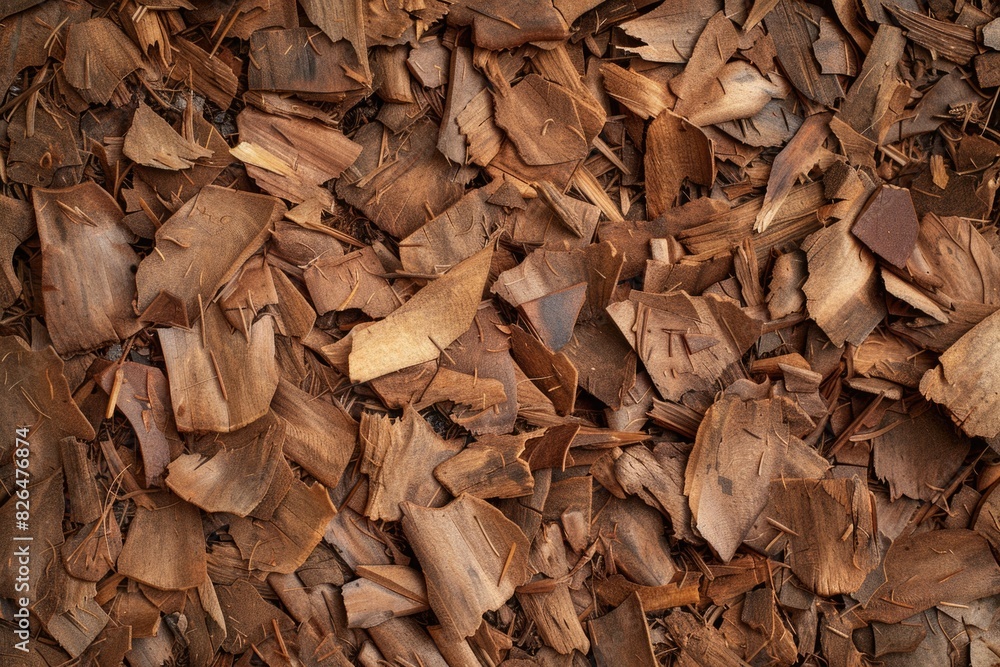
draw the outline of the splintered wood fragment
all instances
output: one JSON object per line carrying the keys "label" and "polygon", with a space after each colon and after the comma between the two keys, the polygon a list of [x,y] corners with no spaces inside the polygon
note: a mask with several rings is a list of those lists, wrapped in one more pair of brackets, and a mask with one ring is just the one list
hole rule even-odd
{"label": "splintered wood fragment", "polygon": [[139,316],[140,321],[169,326],[174,326],[182,328],[190,328],[190,323],[186,303],[177,296],[166,290],[161,290]]}
{"label": "splintered wood fragment", "polygon": [[[550,646],[559,654],[568,655],[576,651],[587,654],[591,645],[580,621],[569,588],[569,568],[562,530],[558,524],[550,523],[534,539],[530,561],[531,567],[539,571],[534,581],[518,589],[518,600],[530,620],[536,624],[540,636],[546,645]],[[512,544],[507,560],[511,562],[516,545]]]}
{"label": "splintered wood fragment", "polygon": [[[0,4],[0,26],[0,44],[4,45],[0,59],[0,89],[6,90],[26,67],[42,67],[51,55],[50,47],[53,41],[54,27],[62,25],[73,24],[89,20],[92,14],[91,9],[83,6],[54,5],[33,0],[16,0]],[[44,79],[36,84],[38,90],[46,83]],[[22,11],[31,7],[31,11]]]}
{"label": "splintered wood fragment", "polygon": [[[816,216],[816,210],[826,201],[822,182],[815,182],[793,188],[768,228],[754,238],[754,247],[761,265],[766,261],[771,248],[793,239],[798,240],[821,228]],[[754,223],[763,203],[763,197],[759,197],[724,212],[716,213],[703,223],[678,233],[677,238],[690,252],[699,254],[731,249],[739,245],[753,230]]]}
{"label": "splintered wood fragment", "polygon": [[231,66],[220,58],[210,58],[208,52],[196,44],[179,35],[172,35],[171,45],[175,51],[177,60],[169,75],[172,81],[191,81],[192,88],[223,109],[229,108],[238,90],[239,82],[238,75]]}
{"label": "splintered wood fragment", "polygon": [[[477,126],[480,122],[493,126],[492,103],[486,90],[486,78],[473,64],[472,48],[456,45],[452,50],[450,64],[448,89],[437,139],[438,150],[450,160],[458,164],[466,164],[470,156],[467,152],[470,148],[457,119],[479,94],[484,94],[484,99],[478,100],[484,113],[478,114]],[[499,150],[498,144],[494,150]],[[499,132],[494,126],[493,130]]]}
{"label": "splintered wood fragment", "polygon": [[451,54],[448,48],[443,45],[440,36],[429,36],[420,39],[416,47],[410,51],[406,63],[411,73],[424,87],[435,88],[445,85],[449,80],[450,60]]}
{"label": "splintered wood fragment", "polygon": [[624,259],[610,242],[604,241],[597,244],[592,244],[581,250],[561,251],[535,250],[518,266],[500,274],[491,291],[515,307],[565,288],[572,287],[582,282],[587,283],[587,297],[580,314],[580,319],[591,319],[600,315],[611,299]]}
{"label": "splintered wood fragment", "polygon": [[200,320],[189,330],[174,328],[160,330],[159,337],[170,382],[171,400],[178,431],[205,430],[227,432],[242,428],[265,414],[278,385],[278,370],[275,352],[273,321],[272,317],[263,317],[251,325],[248,333],[232,329],[218,303],[209,303]]}
{"label": "splintered wood fragment", "polygon": [[408,567],[397,565],[358,566],[359,578],[343,586],[344,605],[347,613],[348,627],[358,627],[365,628],[380,624],[390,619],[422,612],[429,609],[426,586],[424,579],[420,572]]}
{"label": "splintered wood fragment", "polygon": [[229,531],[244,560],[250,561],[254,569],[285,574],[292,573],[302,566],[321,540],[328,524],[336,514],[327,489],[321,483],[314,483],[310,486],[296,478],[292,480],[287,492],[274,509],[269,519],[263,519],[232,517]]}
{"label": "splintered wood fragment", "polygon": [[550,350],[558,352],[570,341],[580,313],[586,301],[588,285],[582,282],[575,285],[555,290],[550,293],[520,304],[518,308],[528,321],[534,331]]}
{"label": "splintered wood fragment", "polygon": [[[439,369],[414,405],[415,409],[420,410],[442,401],[449,401],[469,408],[474,411],[484,411],[507,401],[507,396],[502,382],[495,379],[458,372],[443,367]],[[461,424],[464,416],[453,411],[452,418]]]}
{"label": "splintered wood fragment", "polygon": [[213,300],[218,289],[228,282],[263,243],[275,222],[283,216],[286,209],[280,201],[270,196],[248,193],[210,185],[202,189],[198,195],[189,200],[157,230],[155,251],[140,262],[135,278],[138,288],[138,309],[144,312],[162,291],[170,291],[185,304],[187,313],[199,313],[198,296],[205,302]]}
{"label": "splintered wood fragment", "polygon": [[275,267],[271,267],[272,278],[278,298],[277,308],[279,317],[277,330],[284,335],[300,338],[306,338],[313,330],[317,317],[317,313],[309,301],[293,283],[285,272]]}
{"label": "splintered wood fragment", "polygon": [[349,358],[350,377],[353,382],[364,382],[409,366],[439,358],[443,350],[466,331],[473,321],[487,280],[493,248],[487,247],[456,266],[440,278],[429,283],[405,304],[384,319],[355,334]]}
{"label": "splintered wood fragment", "polygon": [[169,464],[166,484],[176,495],[207,512],[226,512],[239,516],[247,516],[262,502],[280,465],[287,465],[281,455],[284,436],[282,425],[272,417],[263,419],[239,431],[233,432],[214,456],[209,457],[199,453],[183,454]]}
{"label": "splintered wood fragment", "polygon": [[488,166],[499,153],[505,138],[504,132],[496,125],[493,97],[488,89],[482,88],[454,118],[458,131],[465,137],[463,142],[468,144],[463,156],[463,162],[470,162],[482,166]]}
{"label": "splintered wood fragment", "polygon": [[691,510],[683,491],[687,453],[671,443],[659,443],[652,451],[641,445],[627,448],[614,462],[614,476],[624,492],[635,495],[670,519],[674,532],[690,542],[696,542],[697,538],[693,530]]}
{"label": "splintered wood fragment", "polygon": [[798,578],[811,590],[824,597],[842,594],[853,594],[861,587],[870,571],[879,564],[879,547],[874,525],[873,509],[866,484],[857,478],[829,480],[782,479],[772,482],[771,489],[775,525],[797,527],[799,531],[784,530],[789,552],[788,563]]}
{"label": "splintered wood fragment", "polygon": [[395,592],[413,601],[426,604],[427,598],[425,580],[421,573],[415,569],[399,565],[360,565],[355,568],[356,574],[385,588]]}
{"label": "splintered wood fragment", "polygon": [[[612,220],[622,219],[615,206],[596,179],[582,167],[573,174],[572,183],[586,199],[597,202],[600,206],[567,196],[559,196],[551,206],[541,197],[530,201],[524,206],[514,207],[511,238],[514,243],[554,250],[577,249],[585,248],[592,240],[602,213]],[[511,229],[510,219],[506,221],[506,229]],[[573,232],[570,228],[575,228],[579,232]],[[571,220],[568,224],[563,218]]]}
{"label": "splintered wood fragment", "polygon": [[[751,398],[747,400],[733,392],[715,403],[708,411],[700,426],[686,468],[684,492],[689,498],[692,518],[696,529],[724,561],[729,561],[768,502],[771,481],[784,476],[822,476],[829,464],[799,439],[812,429],[809,421],[790,400],[782,398]],[[737,456],[751,464],[738,469],[732,468],[724,463]]]}
{"label": "splintered wood fragment", "polygon": [[608,307],[608,313],[645,365],[653,382],[667,400],[682,402],[701,411],[707,408],[716,392],[716,384],[719,379],[730,382],[744,375],[739,363],[741,357],[760,336],[760,324],[731,302],[714,296],[692,297],[683,292],[672,292],[661,296],[633,290],[628,301],[617,302]]}
{"label": "splintered wood fragment", "polygon": [[334,2],[325,2],[321,0],[303,0],[300,4],[311,22],[323,31],[329,39],[335,43],[343,39],[348,41],[353,47],[355,60],[362,66],[359,72],[366,78],[370,79],[372,74],[368,71],[367,42],[365,26],[365,12],[363,3],[358,0],[349,0]]}
{"label": "splintered wood fragment", "polygon": [[406,66],[406,60],[409,49],[401,45],[385,46],[373,50],[372,61],[373,78],[379,82],[379,95],[386,103],[394,105],[413,105],[417,102],[411,87],[411,78]]}
{"label": "splintered wood fragment", "polygon": [[325,33],[314,34],[314,29],[298,27],[284,30],[257,30],[250,36],[249,57],[254,64],[247,69],[249,89],[256,90],[304,93],[335,101],[341,100],[346,93],[362,89],[366,82],[367,63],[363,63],[354,46],[346,39],[333,41]]}
{"label": "splintered wood fragment", "polygon": [[103,511],[96,483],[92,473],[92,466],[87,457],[87,448],[75,438],[71,437],[59,440],[59,452],[69,493],[69,513],[71,520],[77,523],[90,523],[102,517]]}
{"label": "splintered wood fragment", "polygon": [[269,637],[281,632],[291,632],[294,628],[294,622],[287,614],[263,599],[259,591],[249,581],[237,581],[229,585],[217,586],[218,604],[227,627],[240,630],[233,632],[227,632],[220,648],[226,651],[243,652],[253,645],[260,645]]}
{"label": "splintered wood fragment", "polygon": [[271,403],[271,409],[284,425],[284,454],[320,482],[330,488],[336,488],[355,448],[358,434],[358,425],[339,405],[324,398],[311,396],[282,377]]}
{"label": "splintered wood fragment", "polygon": [[[519,528],[498,510],[482,500],[465,495],[440,509],[428,509],[406,502],[402,503],[403,529],[426,576],[429,603],[441,624],[444,635],[452,641],[458,641],[475,633],[482,621],[482,614],[499,607],[513,595],[515,588],[527,582],[531,574],[528,563],[529,543]],[[513,545],[515,550],[509,563],[504,562]]]}
{"label": "splintered wood fragment", "polygon": [[813,46],[813,51],[823,74],[842,74],[848,76],[856,76],[858,68],[858,61],[846,32],[834,21],[824,16],[819,21],[819,38]]}
{"label": "splintered wood fragment", "polygon": [[664,85],[632,70],[627,70],[611,62],[605,62],[600,65],[600,71],[603,76],[605,90],[609,95],[641,118],[645,119],[656,118],[668,108],[668,103],[673,96]]}
{"label": "splintered wood fragment", "polygon": [[643,610],[650,613],[698,603],[701,599],[700,588],[700,576],[688,574],[678,583],[661,586],[641,586],[628,581],[623,575],[614,575],[598,584],[596,591],[601,600],[612,605],[620,605],[633,593],[637,593],[642,604]]}
{"label": "splintered wood fragment", "polygon": [[211,157],[214,152],[181,136],[161,117],[148,106],[141,103],[136,111],[130,128],[125,136],[123,151],[126,156],[140,164],[161,169],[176,170],[189,169],[198,159]]}
{"label": "splintered wood fragment", "polygon": [[637,593],[633,593],[611,612],[589,622],[591,632],[594,657],[599,667],[655,667],[658,663],[654,655],[644,609]]}
{"label": "splintered wood fragment", "polygon": [[602,507],[596,509],[591,531],[591,539],[604,535],[615,535],[615,543],[613,548],[606,550],[606,556],[614,561],[616,568],[632,582],[645,586],[663,586],[672,582],[678,569],[671,555],[669,546],[664,535],[662,515],[632,495],[624,499],[613,497]]}
{"label": "splintered wood fragment", "polygon": [[[989,248],[987,241],[968,220],[955,217],[944,217],[928,214],[921,221],[917,244],[907,264],[907,272],[914,282],[907,286],[908,295],[900,297],[922,310],[931,302],[936,307],[925,311],[935,319],[915,326],[916,322],[902,328],[897,323],[889,327],[899,332],[905,332],[907,338],[930,350],[943,352],[987,316],[994,312],[1000,301],[1000,260]],[[948,295],[949,303],[938,304],[941,300],[936,294]],[[912,295],[919,295],[920,303],[913,299]],[[896,287],[904,282],[898,279]]]}
{"label": "splintered wood fragment", "polygon": [[578,370],[563,352],[553,352],[533,336],[516,326],[511,326],[511,352],[530,380],[540,389],[551,402],[558,414],[567,415],[572,413],[575,405]]}
{"label": "splintered wood fragment", "polygon": [[[0,337],[0,372],[3,376],[3,389],[7,391],[5,408],[0,411],[0,426],[9,428],[11,433],[28,425],[32,425],[29,435],[38,442],[46,443],[33,450],[31,462],[33,474],[41,477],[61,467],[58,442],[61,438],[73,436],[85,441],[94,439],[94,430],[74,400],[64,372],[66,367],[53,348],[48,346],[38,351],[32,351],[21,337],[14,336]],[[16,443],[12,440],[6,451],[10,452]]]}
{"label": "splintered wood fragment", "polygon": [[477,46],[494,51],[513,48],[530,42],[541,41],[565,40],[568,35],[568,22],[558,7],[559,3],[548,0],[533,2],[526,0],[516,0],[499,6],[488,0],[463,0],[452,5],[448,14],[448,22],[453,25],[472,26],[472,40]]}
{"label": "splintered wood fragment", "polygon": [[[406,617],[389,620],[367,629],[368,634],[377,647],[378,654],[372,656],[375,660],[383,658],[388,661],[401,663],[413,660],[419,664],[437,667],[445,667],[450,664],[443,656],[444,652],[451,655],[454,649],[464,660],[468,660],[474,655],[467,642],[446,640],[439,630],[440,626],[425,626],[410,618]],[[348,663],[345,657],[345,667]]]}
{"label": "splintered wood fragment", "polygon": [[637,356],[630,348],[628,341],[608,318],[603,318],[577,323],[572,339],[559,354],[564,354],[578,371],[578,385],[613,410],[621,407],[626,395],[635,384]]}
{"label": "splintered wood fragment", "polygon": [[784,617],[780,612],[777,603],[777,596],[773,590],[768,588],[760,588],[748,592],[743,600],[736,603],[723,613],[723,621],[719,630],[722,635],[731,646],[743,648],[744,654],[748,657],[756,655],[760,658],[766,655],[775,664],[794,664],[797,660],[796,640]]}
{"label": "splintered wood fragment", "polygon": [[889,483],[890,497],[894,500],[901,496],[930,501],[934,500],[938,489],[945,488],[961,467],[970,449],[970,440],[962,436],[946,418],[936,410],[930,409],[910,415],[901,415],[888,411],[882,425],[871,435],[875,473],[881,479]]}
{"label": "splintered wood fragment", "polygon": [[279,116],[301,118],[309,120],[316,120],[328,126],[336,126],[336,122],[330,114],[317,106],[305,102],[299,98],[280,93],[257,91],[248,91],[243,94],[243,99],[246,104],[251,105],[266,113]]}
{"label": "splintered wood fragment", "polygon": [[[758,145],[770,143],[764,137],[771,132],[769,126],[774,126],[774,132],[783,134],[776,122],[783,106],[778,100],[787,98],[792,91],[785,81],[767,79],[754,65],[741,60],[730,60],[740,45],[739,36],[733,23],[722,10],[712,17],[699,37],[685,70],[668,83],[678,99],[673,111],[701,128],[714,123],[744,141]],[[784,131],[788,129],[787,119],[783,119]],[[733,123],[733,121],[747,119],[746,123]]]}
{"label": "splintered wood fragment", "polygon": [[120,364],[111,365],[102,373],[95,377],[99,385],[110,395],[116,383],[119,388],[118,395],[114,397],[113,406],[121,410],[127,417],[136,435],[142,457],[146,484],[150,486],[161,484],[167,466],[180,447],[180,440],[172,415],[167,378],[159,368],[126,361]]}
{"label": "splintered wood fragment", "polygon": [[496,123],[508,133],[522,159],[529,165],[546,165],[582,159],[589,153],[589,146],[571,94],[563,87],[545,80],[535,74],[530,74],[504,94],[495,97]]}
{"label": "splintered wood fragment", "polygon": [[705,2],[697,0],[685,0],[681,2],[662,4],[643,16],[622,23],[621,28],[630,36],[642,41],[645,45],[637,47],[623,47],[627,52],[631,52],[648,61],[670,63],[683,63],[687,62],[698,38],[711,17],[723,8],[720,0]]}
{"label": "splintered wood fragment", "polygon": [[461,197],[462,187],[449,178],[449,161],[436,149],[435,128],[429,120],[422,118],[401,134],[390,134],[382,123],[375,121],[362,126],[351,139],[362,146],[362,152],[356,161],[337,182],[336,189],[337,195],[360,210],[381,229],[394,236],[402,238],[414,232],[430,218],[434,217]]}
{"label": "splintered wood fragment", "polygon": [[364,457],[361,461],[360,471],[369,476],[369,494],[365,513],[370,519],[396,521],[402,517],[401,503],[405,501],[428,507],[443,505],[447,498],[440,484],[431,473],[437,466],[461,451],[461,443],[442,439],[420,415],[410,407],[406,407],[401,419],[394,422],[388,417],[363,413],[359,433],[364,450]]}
{"label": "splintered wood fragment", "polygon": [[247,260],[234,277],[219,291],[217,299],[232,327],[245,330],[246,323],[255,319],[264,308],[277,306],[278,298],[270,270],[263,255],[256,255]]}
{"label": "splintered wood fragment", "polygon": [[22,283],[13,266],[13,256],[19,245],[30,238],[36,230],[33,208],[30,202],[0,195],[0,308],[9,308],[22,293]]}
{"label": "splintered wood fragment", "polygon": [[[92,592],[82,591],[78,587],[66,596],[70,599],[62,604],[70,608],[61,612],[43,616],[42,621],[46,631],[69,655],[79,657],[96,639],[109,622],[109,616],[93,598]],[[52,580],[56,587],[69,586],[73,579],[60,568],[52,575]]]}
{"label": "splintered wood fragment", "polygon": [[845,219],[809,236],[803,244],[807,257],[809,277],[803,287],[807,300],[808,312],[835,345],[843,345],[845,341],[856,345],[860,345],[886,315],[884,300],[878,292],[875,258],[850,233],[851,219]]}
{"label": "splintered wood fragment", "polygon": [[917,284],[927,288],[936,288],[956,302],[975,302],[985,304],[1000,304],[1000,259],[989,250],[989,244],[981,233],[967,219],[929,214],[921,220],[916,248],[907,264],[908,270]]}
{"label": "splintered wood fragment", "polygon": [[575,211],[570,209],[565,195],[557,190],[549,181],[542,181],[533,185],[539,195],[555,214],[556,218],[569,230],[579,238],[583,238],[585,234],[580,222],[576,219]]}
{"label": "splintered wood fragment", "polygon": [[680,648],[681,664],[726,667],[743,667],[747,664],[732,649],[721,632],[711,625],[707,625],[688,612],[682,611],[675,611],[662,618],[668,633]]}
{"label": "splintered wood fragment", "polygon": [[405,270],[409,272],[429,275],[443,272],[481,250],[487,245],[491,236],[502,223],[503,210],[487,201],[499,185],[491,184],[485,187],[470,191],[440,214],[399,242],[399,258]]}
{"label": "splintered wood fragment", "polygon": [[1000,352],[1000,310],[981,321],[942,354],[936,367],[925,374],[920,383],[920,391],[927,399],[944,405],[953,420],[967,435],[991,438],[1000,433],[1000,374],[993,361]]}
{"label": "splintered wood fragment", "polygon": [[767,14],[763,21],[772,38],[777,54],[777,58],[786,74],[799,92],[814,101],[829,107],[835,106],[837,99],[844,96],[840,81],[835,74],[822,74],[819,64],[812,56],[812,46],[819,36],[819,8],[813,5],[786,0],[779,0],[772,11]]}
{"label": "splintered wood fragment", "polygon": [[519,458],[525,447],[526,435],[503,435],[499,436],[483,436],[452,457],[438,465],[434,470],[434,475],[451,494],[457,497],[465,493],[484,499],[517,497],[530,495],[533,489],[534,482],[527,462]]}
{"label": "splintered wood fragment", "polygon": [[567,467],[572,467],[574,463],[573,456],[569,453],[574,439],[580,431],[580,424],[564,424],[548,428],[540,435],[531,434],[524,446],[524,452],[521,456],[527,463],[532,471],[542,470],[546,468],[558,468],[565,471]]}
{"label": "splintered wood fragment", "polygon": [[76,532],[68,535],[60,550],[64,566],[69,575],[83,581],[96,582],[103,580],[111,570],[121,552],[123,545],[121,531],[116,521],[107,519],[110,512],[110,506],[93,521],[82,525]]}
{"label": "splintered wood fragment", "polygon": [[321,257],[306,269],[303,276],[310,295],[319,314],[357,308],[374,318],[387,317],[402,304],[400,299],[384,275],[385,270],[372,247],[365,247],[347,255]]}
{"label": "splintered wood fragment", "polygon": [[248,173],[264,190],[297,204],[318,197],[328,209],[332,207],[332,196],[319,185],[341,175],[360,155],[362,147],[348,139],[339,131],[317,121],[298,118],[285,118],[261,112],[248,107],[239,114],[237,122],[241,142],[247,142],[264,153],[278,166],[269,168],[265,163],[248,165]]}
{"label": "splintered wood fragment", "polygon": [[[867,607],[853,612],[864,622],[898,623],[924,610],[942,603],[964,604],[985,596],[996,595],[1000,588],[1000,568],[993,557],[987,540],[973,530],[945,529],[925,532],[897,538],[887,552],[884,560],[885,582],[878,589]],[[952,576],[959,571],[961,576]]]}
{"label": "splintered wood fragment", "polygon": [[[81,178],[82,155],[78,147],[80,141],[76,119],[67,111],[57,107],[36,113],[38,107],[22,103],[13,113],[7,131],[10,144],[4,178],[36,187],[65,187],[77,184]],[[24,101],[19,96],[14,102]]]}
{"label": "splintered wood fragment", "polygon": [[919,221],[908,189],[883,184],[871,197],[863,208],[851,230],[853,234],[873,252],[895,266],[903,269],[916,245],[919,229]]}
{"label": "splintered wood fragment", "polygon": [[830,133],[829,123],[830,119],[829,114],[817,114],[808,118],[774,160],[771,168],[764,200],[755,222],[754,231],[762,232],[768,228],[797,180],[811,170],[820,156],[823,145]]}
{"label": "splintered wood fragment", "polygon": [[673,206],[681,191],[681,187],[685,179],[709,187],[715,182],[715,163],[712,144],[700,129],[683,118],[666,109],[652,120],[647,131],[645,162],[647,197],[647,205],[650,217],[655,217]]}
{"label": "splintered wood fragment", "polygon": [[62,190],[34,190],[34,202],[42,255],[42,292],[48,328],[54,346],[62,355],[93,349],[110,342],[117,342],[137,332],[140,326],[129,304],[135,296],[133,272],[139,258],[129,244],[130,235],[122,224],[123,213],[111,196],[95,182],[90,181]]}
{"label": "splintered wood fragment", "polygon": [[932,359],[914,344],[889,332],[879,332],[875,331],[855,352],[854,361],[856,372],[864,377],[880,377],[907,387],[917,388],[924,374],[936,365],[936,359]]}
{"label": "splintered wood fragment", "polygon": [[968,64],[973,57],[979,53],[975,29],[970,26],[932,18],[923,14],[905,9],[894,3],[889,3],[885,7],[907,31],[908,39],[958,64]]}
{"label": "splintered wood fragment", "polygon": [[198,586],[207,578],[206,547],[199,510],[194,506],[168,493],[164,493],[157,497],[156,509],[138,507],[128,531],[124,547],[117,563],[117,572],[134,580],[161,590],[181,590]]}
{"label": "splintered wood fragment", "polygon": [[888,23],[881,23],[865,59],[860,74],[848,90],[840,111],[836,114],[836,118],[867,139],[880,143],[897,115],[890,105],[899,88],[905,86],[897,70],[906,45],[906,39],[902,30]]}
{"label": "splintered wood fragment", "polygon": [[608,427],[620,432],[642,432],[645,427],[649,412],[652,408],[655,399],[652,382],[647,373],[643,371],[637,371],[635,377],[635,384],[628,391],[623,398],[621,407],[617,409],[610,409],[605,411]]}
{"label": "splintered wood fragment", "polygon": [[780,319],[802,310],[806,302],[806,297],[802,289],[807,277],[806,268],[807,263],[805,254],[800,249],[779,255],[774,262],[767,297],[767,306],[772,319]]}
{"label": "splintered wood fragment", "polygon": [[74,87],[83,99],[93,104],[107,104],[119,84],[127,75],[143,66],[142,56],[138,48],[114,22],[107,18],[95,18],[87,21],[70,25],[66,34],[66,51],[64,73],[67,82]]}
{"label": "splintered wood fragment", "polygon": [[[144,237],[153,238],[162,221],[179,206],[196,195],[206,186],[211,184],[233,161],[228,144],[214,125],[200,115],[190,112],[172,126],[186,138],[212,152],[210,156],[200,159],[189,169],[173,171],[140,165],[136,165],[135,172],[140,179],[133,179],[132,199],[138,199],[138,206],[150,220],[151,232],[144,233]],[[134,208],[130,204],[129,211],[134,213]],[[123,190],[126,195],[131,191]]]}

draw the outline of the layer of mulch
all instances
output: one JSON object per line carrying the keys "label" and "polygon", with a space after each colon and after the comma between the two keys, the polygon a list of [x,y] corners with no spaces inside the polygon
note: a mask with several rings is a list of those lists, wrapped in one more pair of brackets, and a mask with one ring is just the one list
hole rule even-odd
{"label": "layer of mulch", "polygon": [[0,662],[6,665],[547,667],[1000,665],[1000,242],[994,196],[1000,181],[1000,134],[994,121],[1000,71],[1000,3],[943,0],[724,0],[8,0],[0,4],[0,458]]}

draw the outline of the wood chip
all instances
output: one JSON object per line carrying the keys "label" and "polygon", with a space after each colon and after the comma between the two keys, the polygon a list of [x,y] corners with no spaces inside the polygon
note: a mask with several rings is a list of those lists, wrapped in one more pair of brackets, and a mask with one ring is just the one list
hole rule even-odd
{"label": "wood chip", "polygon": [[406,502],[402,504],[404,530],[424,568],[429,602],[442,625],[444,635],[456,641],[473,634],[480,625],[482,614],[502,605],[518,586],[526,582],[529,576],[527,560],[529,545],[519,528],[486,502],[465,494],[442,509],[428,509]]}
{"label": "wood chip", "polygon": [[[111,342],[117,342],[138,332],[139,324],[129,304],[134,297],[133,276],[139,258],[129,244],[129,236],[121,224],[123,214],[109,194],[91,181],[66,190],[38,190],[35,199],[35,212],[42,249],[42,274],[43,294],[47,315],[52,324],[53,345],[63,354],[89,350]],[[103,258],[99,264],[91,261],[94,256]]]}
{"label": "wood chip", "polygon": [[140,164],[161,169],[176,170],[187,169],[193,166],[197,159],[210,157],[213,152],[181,136],[162,118],[149,107],[141,104],[136,112],[131,126],[125,137],[123,151],[126,156]]}
{"label": "wood chip", "polygon": [[407,408],[399,421],[393,422],[387,417],[363,414],[359,435],[364,446],[364,458],[359,469],[369,477],[369,494],[365,513],[370,519],[396,521],[403,517],[401,502],[414,502],[424,507],[439,507],[448,499],[441,486],[431,474],[435,467],[456,455],[461,448],[461,444],[447,441],[438,436],[424,419],[411,408]]}
{"label": "wood chip", "polygon": [[870,250],[892,264],[900,268],[904,267],[916,244],[919,227],[917,216],[908,189],[884,185],[871,196],[851,230]]}
{"label": "wood chip", "polygon": [[472,322],[484,288],[492,254],[492,248],[486,248],[454,267],[442,277],[428,284],[404,305],[379,322],[361,331],[355,336],[349,360],[352,381],[363,382],[409,366],[439,358],[444,349],[462,334]]}
{"label": "wood chip", "polygon": [[170,381],[171,400],[178,431],[204,430],[226,432],[239,429],[262,417],[267,411],[278,384],[278,369],[274,354],[273,320],[266,316],[250,326],[248,331],[233,330],[218,305],[210,304],[202,314],[202,318],[189,330],[174,328],[160,330],[159,336]]}
{"label": "wood chip", "polygon": [[1000,381],[989,362],[1000,344],[1000,315],[994,313],[972,328],[941,356],[937,367],[925,374],[920,384],[921,393],[930,400],[944,405],[957,425],[969,436],[995,437],[1000,432],[1000,421],[994,408],[998,394],[997,386]]}

